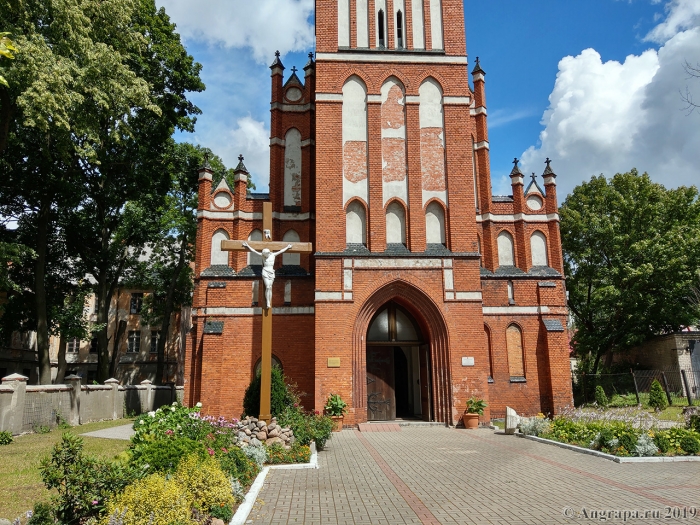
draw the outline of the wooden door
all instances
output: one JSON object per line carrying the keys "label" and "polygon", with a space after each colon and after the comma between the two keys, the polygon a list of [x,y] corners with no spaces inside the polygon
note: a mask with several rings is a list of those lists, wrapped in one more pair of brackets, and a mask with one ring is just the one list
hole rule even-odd
{"label": "wooden door", "polygon": [[425,421],[431,421],[431,394],[430,371],[430,357],[429,355],[430,349],[429,345],[421,345],[419,349],[420,373],[420,391],[421,403],[422,419]]}
{"label": "wooden door", "polygon": [[368,421],[379,421],[394,420],[396,416],[396,410],[394,386],[394,347],[375,347],[367,346],[367,399]]}

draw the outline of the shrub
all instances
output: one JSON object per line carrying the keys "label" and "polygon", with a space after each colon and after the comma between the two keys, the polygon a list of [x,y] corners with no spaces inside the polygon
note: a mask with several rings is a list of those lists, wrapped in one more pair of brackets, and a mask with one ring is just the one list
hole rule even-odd
{"label": "shrub", "polygon": [[222,470],[217,461],[212,457],[202,458],[192,454],[181,461],[173,477],[173,481],[184,487],[190,493],[192,501],[195,507],[204,512],[208,512],[212,509],[218,509],[234,504],[229,478]]}
{"label": "shrub", "polygon": [[209,515],[213,518],[217,518],[222,520],[226,523],[230,522],[234,514],[231,505],[227,505],[217,508],[212,508]]}
{"label": "shrub", "polygon": [[652,437],[647,433],[643,433],[637,440],[635,448],[636,455],[641,457],[648,456],[653,456],[657,454],[659,450]]}
{"label": "shrub", "polygon": [[340,395],[336,394],[331,394],[327,400],[326,404],[324,409],[327,415],[338,417],[342,417],[347,411],[347,403],[343,401]]}
{"label": "shrub", "polygon": [[520,423],[520,431],[525,435],[539,436],[547,433],[550,427],[550,420],[543,418],[531,418]]}
{"label": "shrub", "polygon": [[[288,406],[292,406],[299,401],[293,390],[286,382],[285,377],[281,369],[274,365],[271,370],[271,414],[278,417],[284,410]],[[260,394],[261,376],[259,371],[253,379],[245,392],[243,402],[245,414],[256,418],[260,413]]]}
{"label": "shrub", "polygon": [[688,434],[682,438],[680,442],[680,447],[683,451],[689,455],[696,455],[700,450],[700,440],[696,437],[691,434]]}
{"label": "shrub", "polygon": [[260,469],[263,467],[264,463],[268,460],[267,449],[262,446],[254,447],[256,446],[248,446],[242,449],[245,455],[250,459],[255,462]]}
{"label": "shrub", "polygon": [[656,433],[653,439],[655,444],[658,448],[661,453],[665,454],[671,449],[671,445],[670,441],[668,437],[665,433]]}
{"label": "shrub", "polygon": [[668,402],[667,397],[664,391],[662,386],[658,380],[654,380],[651,385],[649,396],[649,406],[657,410],[664,410],[668,406]]}
{"label": "shrub", "polygon": [[598,406],[603,407],[608,407],[609,401],[602,386],[598,385],[595,390],[595,400]]}
{"label": "shrub", "polygon": [[136,420],[133,427],[135,432],[131,439],[132,445],[135,446],[160,439],[166,439],[171,436],[184,437],[197,441],[202,439],[208,434],[212,432],[212,427],[208,422],[204,422],[199,413],[201,405],[193,408],[188,408],[175,402],[173,405],[162,407],[145,415]]}
{"label": "shrub", "polygon": [[43,503],[36,503],[34,506],[31,518],[28,520],[26,525],[54,525],[55,521],[53,517],[52,509],[49,504]]}
{"label": "shrub", "polygon": [[310,448],[297,442],[295,442],[289,449],[285,449],[281,444],[274,444],[268,447],[268,463],[273,464],[303,463],[307,463],[310,461],[311,453]]}
{"label": "shrub", "polygon": [[70,433],[64,433],[60,442],[55,445],[50,458],[44,458],[39,466],[43,482],[48,489],[56,489],[57,493],[52,500],[55,517],[62,523],[71,524],[85,521],[89,518],[98,518],[104,510],[105,501],[114,494],[120,492],[137,477],[138,471],[130,467],[84,455],[82,439]]}
{"label": "shrub", "polygon": [[234,446],[218,458],[222,469],[228,476],[238,481],[245,487],[249,486],[253,481],[260,471],[260,468],[255,460],[246,455],[241,448]]}
{"label": "shrub", "polygon": [[303,445],[310,445],[311,441],[315,441],[318,450],[322,450],[325,446],[326,441],[330,438],[333,426],[333,420],[328,416],[321,415],[317,412],[312,412],[306,413],[297,407],[290,406],[286,408],[278,419],[281,426],[287,426],[292,429],[296,441]]}
{"label": "shrub", "polygon": [[617,437],[619,446],[623,450],[619,452],[622,452],[629,454],[636,453],[636,447],[638,440],[637,433],[630,429],[631,430],[625,430],[619,433]]}
{"label": "shrub", "polygon": [[182,485],[174,479],[167,480],[161,473],[155,473],[135,482],[127,487],[124,492],[111,500],[107,506],[107,514],[100,523],[104,525],[109,525],[110,516],[116,516],[123,525],[170,525],[175,523],[188,524],[193,523],[191,519],[193,503],[193,497],[186,486]]}
{"label": "shrub", "polygon": [[13,441],[13,437],[11,432],[7,431],[3,431],[1,432],[0,433],[0,445],[8,445],[12,443]]}
{"label": "shrub", "polygon": [[207,450],[203,443],[186,438],[172,438],[172,439],[149,442],[141,446],[134,449],[132,459],[134,465],[142,466],[150,472],[173,472],[177,467],[183,457],[194,454],[204,458],[207,454]]}
{"label": "shrub", "polygon": [[[700,414],[691,414],[687,419],[687,429],[700,433]],[[2,444],[1,442],[0,440],[0,444]]]}

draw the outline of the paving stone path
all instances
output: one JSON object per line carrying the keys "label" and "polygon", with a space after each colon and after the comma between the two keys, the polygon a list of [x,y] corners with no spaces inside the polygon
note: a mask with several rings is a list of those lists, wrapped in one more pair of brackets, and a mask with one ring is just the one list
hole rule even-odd
{"label": "paving stone path", "polygon": [[[337,524],[491,524],[634,523],[680,523],[700,525],[700,463],[667,463],[621,464],[487,430],[468,431],[444,428],[422,428],[402,427],[400,432],[362,432],[347,430],[335,434],[319,457],[319,470],[271,470],[247,523],[324,525]],[[683,508],[698,507],[697,516],[683,518]],[[625,517],[624,511],[648,513],[645,519],[634,519],[634,514]],[[613,513],[602,520],[600,511]],[[565,509],[574,514],[573,518],[565,517]]]}
{"label": "paving stone path", "polygon": [[129,440],[134,434],[133,423],[128,423],[130,424],[84,433],[82,436],[108,439]]}

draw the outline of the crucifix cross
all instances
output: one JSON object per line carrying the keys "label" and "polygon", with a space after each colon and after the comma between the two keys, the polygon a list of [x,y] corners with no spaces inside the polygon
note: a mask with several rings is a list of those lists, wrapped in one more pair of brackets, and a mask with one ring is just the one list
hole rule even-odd
{"label": "crucifix cross", "polygon": [[296,253],[312,253],[312,243],[296,242],[277,242],[272,240],[272,204],[268,202],[263,202],[263,241],[257,241],[225,240],[221,241],[221,249],[225,251],[248,251],[260,255],[263,260],[262,276],[265,289],[265,304],[262,315],[262,357],[261,362],[260,419],[269,422],[271,418],[271,357],[272,335],[272,311],[271,307],[272,297],[272,289],[275,277],[274,265],[276,256],[285,252]]}

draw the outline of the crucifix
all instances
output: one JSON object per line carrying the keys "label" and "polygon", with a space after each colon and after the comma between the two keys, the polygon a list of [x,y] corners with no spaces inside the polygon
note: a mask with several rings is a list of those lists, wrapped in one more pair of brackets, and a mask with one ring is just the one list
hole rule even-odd
{"label": "crucifix", "polygon": [[261,371],[260,410],[259,419],[268,422],[271,418],[271,358],[272,336],[272,289],[275,277],[274,265],[276,256],[285,252],[296,253],[312,253],[312,243],[296,242],[277,242],[272,240],[272,202],[263,202],[263,241],[222,240],[221,249],[227,251],[249,251],[261,256],[263,260],[262,276],[265,292],[265,300],[262,315],[262,348]]}

